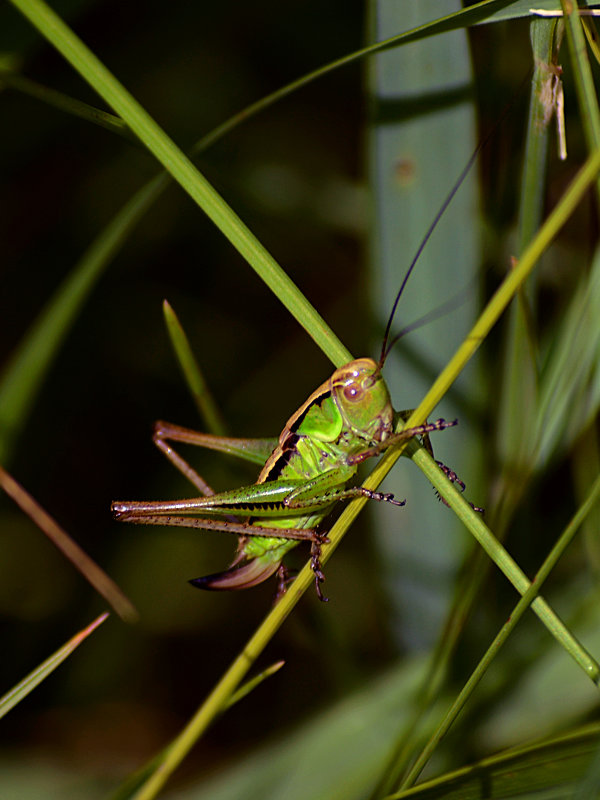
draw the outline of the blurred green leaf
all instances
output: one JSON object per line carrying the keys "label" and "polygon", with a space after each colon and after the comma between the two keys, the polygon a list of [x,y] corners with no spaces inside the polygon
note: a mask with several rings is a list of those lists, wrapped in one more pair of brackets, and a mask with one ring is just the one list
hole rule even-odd
{"label": "blurred green leaf", "polygon": [[296,800],[312,798],[343,799],[362,798],[369,789],[386,754],[389,739],[396,726],[409,712],[424,665],[419,659],[405,662],[390,674],[324,712],[283,738],[271,742],[203,784],[175,793],[178,798],[225,800],[243,797],[247,800]]}
{"label": "blurred green leaf", "polygon": [[559,325],[551,334],[550,348],[540,382],[540,397],[538,415],[532,439],[536,444],[536,468],[542,467],[558,448],[567,448],[585,431],[600,410],[600,317],[600,250],[596,249],[589,274],[584,273]]}

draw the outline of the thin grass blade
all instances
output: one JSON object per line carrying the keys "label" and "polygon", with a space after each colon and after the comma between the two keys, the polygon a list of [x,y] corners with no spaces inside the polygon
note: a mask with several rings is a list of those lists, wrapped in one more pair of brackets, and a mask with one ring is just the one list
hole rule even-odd
{"label": "thin grass blade", "polygon": [[402,783],[401,789],[408,788],[414,784],[439,744],[459,715],[511,633],[541,590],[543,584],[584,522],[587,517],[597,504],[600,497],[600,476],[594,483],[587,497],[561,535],[535,577],[533,581],[511,613],[506,623],[499,632],[430,739]]}
{"label": "thin grass blade", "polygon": [[10,461],[16,441],[26,422],[43,382],[51,367],[72,325],[99,278],[120,249],[135,225],[147,211],[161,191],[165,180],[164,176],[159,176],[133,196],[93,243],[65,280],[58,288],[21,342],[0,376],[0,462],[5,463]]}
{"label": "thin grass blade", "polygon": [[194,165],[123,86],[50,7],[41,0],[10,0],[15,5],[114,110],[176,181],[189,195],[268,285],[278,298],[334,363],[340,365],[351,360],[350,354],[321,317],[299,291],[293,282],[249,229]]}
{"label": "thin grass blade", "polygon": [[216,435],[225,436],[227,432],[224,420],[211,394],[182,326],[171,305],[165,300],[163,304],[163,311],[169,337],[184,379],[200,415],[208,431]]}
{"label": "thin grass blade", "polygon": [[0,466],[0,486],[69,560],[91,585],[95,590],[99,592],[122,619],[128,622],[135,622],[138,618],[138,614],[134,606],[118,586],[55,521],[20,484],[11,477],[4,469]]}
{"label": "thin grass blade", "polygon": [[48,659],[41,664],[24,679],[0,699],[0,718],[2,717],[23,699],[37,686],[44,680],[103,622],[109,615],[107,611],[98,617],[89,625],[74,636]]}
{"label": "thin grass blade", "polygon": [[530,745],[512,749],[466,767],[425,782],[414,788],[391,795],[386,800],[406,800],[413,798],[420,800],[464,800],[481,797],[482,786],[491,787],[484,795],[491,800],[502,798],[518,797],[524,800],[544,798],[569,798],[596,756],[600,740],[600,726],[594,724],[561,736]]}

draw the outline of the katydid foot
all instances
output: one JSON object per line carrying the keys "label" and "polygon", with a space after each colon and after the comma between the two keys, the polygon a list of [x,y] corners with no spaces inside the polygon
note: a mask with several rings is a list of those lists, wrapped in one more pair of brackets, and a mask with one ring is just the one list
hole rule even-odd
{"label": "katydid foot", "polygon": [[[457,485],[461,492],[464,492],[466,488],[465,483],[458,477],[457,473],[440,461],[436,460],[437,464],[444,473],[451,483]],[[469,501],[467,501],[474,511],[482,514],[484,513],[484,509],[475,505]],[[443,497],[436,491],[438,498],[447,506],[449,505]]]}

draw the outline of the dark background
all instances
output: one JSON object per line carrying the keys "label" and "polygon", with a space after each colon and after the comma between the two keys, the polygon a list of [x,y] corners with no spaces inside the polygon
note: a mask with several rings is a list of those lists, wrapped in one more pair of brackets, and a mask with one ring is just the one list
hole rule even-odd
{"label": "dark background", "polygon": [[[200,424],[169,347],[160,308],[166,297],[179,315],[232,434],[254,436],[278,435],[286,418],[330,372],[327,360],[216,229],[177,187],[171,187],[136,229],[87,302],[46,381],[8,468],[89,554],[117,580],[140,610],[141,622],[132,629],[111,618],[66,664],[4,721],[0,734],[12,754],[31,750],[67,768],[121,777],[152,755],[182,727],[270,606],[273,584],[245,594],[205,594],[188,587],[187,580],[227,565],[234,543],[218,535],[118,526],[108,511],[113,499],[163,499],[189,494],[189,488],[151,445],[151,425],[159,417],[192,427]],[[234,131],[199,159],[198,166],[298,284],[353,353],[365,354],[375,334],[369,321],[363,265],[364,210],[341,213],[336,199],[343,190],[353,197],[363,182],[364,101],[361,66],[355,63],[311,84]],[[365,41],[365,10],[359,1],[305,2],[125,4],[105,1],[54,4],[68,22],[179,145],[185,148],[234,112],[310,70],[360,47]],[[1,94],[2,245],[0,355],[5,363],[62,279],[121,206],[157,169],[150,155],[127,141],[7,88]],[[328,592],[336,601],[324,607],[309,594],[260,660],[260,667],[284,657],[287,667],[217,723],[187,770],[209,771],[241,753],[263,735],[288,726],[373,675],[395,657],[369,542],[360,526],[328,567]],[[0,691],[11,686],[104,608],[103,602],[11,502],[1,500],[0,618],[3,626]],[[529,69],[526,26],[477,30],[473,35],[481,129],[486,130],[499,113],[498,97],[511,98]],[[0,8],[0,46],[20,57],[25,76],[98,106],[92,91],[10,6]],[[480,161],[485,213],[499,231],[514,222],[514,139],[522,136],[523,116],[517,112],[515,123],[505,123]],[[193,462],[215,487],[225,488],[252,481],[257,471],[205,453],[195,453]]]}

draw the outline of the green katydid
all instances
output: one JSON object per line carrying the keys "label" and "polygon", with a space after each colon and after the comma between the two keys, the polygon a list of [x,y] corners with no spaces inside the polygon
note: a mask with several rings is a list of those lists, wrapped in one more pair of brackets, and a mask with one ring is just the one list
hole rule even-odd
{"label": "green katydid", "polygon": [[[391,327],[401,295],[424,247],[474,161],[483,143],[480,143],[445,200],[425,235],[405,275],[394,302],[384,336],[380,359],[358,358],[338,368],[288,420],[278,439],[235,439],[201,433],[164,422],[156,422],[153,439],[155,444],[203,496],[175,501],[143,502],[114,502],[111,508],[116,519],[130,523],[189,527],[228,532],[239,536],[237,554],[227,570],[189,581],[195,587],[211,590],[242,589],[257,585],[276,573],[279,577],[279,593],[284,592],[288,576],[281,559],[302,540],[311,544],[311,561],[318,597],[324,601],[320,586],[324,578],[320,564],[321,545],[328,541],[322,524],[337,502],[363,497],[400,506],[405,505],[390,494],[372,491],[360,486],[348,487],[361,462],[408,438],[422,437],[422,443],[433,454],[427,434],[458,424],[441,419],[396,433],[397,422],[407,420],[411,412],[395,412],[381,369],[393,345],[403,335],[457,305],[454,299],[422,318],[389,341]],[[171,446],[169,442],[188,443],[228,453],[263,465],[255,484],[216,494],[203,479]],[[437,462],[449,478],[464,490],[464,485],[452,470]]]}
{"label": "green katydid", "polygon": [[[155,444],[201,493],[201,497],[159,502],[115,502],[111,506],[117,520],[139,524],[191,527],[229,532],[239,537],[237,554],[228,570],[189,581],[196,587],[212,590],[244,589],[259,584],[275,573],[279,575],[279,594],[285,590],[287,573],[281,562],[285,554],[301,541],[310,541],[312,566],[319,598],[325,600],[319,587],[324,578],[320,564],[321,545],[329,541],[320,526],[337,503],[362,496],[400,506],[405,504],[390,494],[372,491],[360,486],[348,486],[361,462],[408,438],[421,437],[424,445],[432,452],[427,434],[458,424],[441,419],[396,433],[397,422],[407,419],[410,412],[394,412],[381,368],[393,344],[402,335],[426,320],[422,319],[388,343],[390,327],[399,298],[418,256],[418,252],[403,281],[389,320],[379,363],[370,358],[359,358],[337,369],[288,420],[278,439],[234,439],[201,433],[164,422],[156,422],[153,439]],[[255,484],[216,494],[202,478],[171,446],[169,442],[193,444],[235,455],[264,465]],[[450,479],[465,487],[453,472],[438,462]],[[246,521],[238,522],[238,515],[246,516]]]}
{"label": "green katydid", "polygon": [[[240,536],[237,555],[227,571],[191,580],[199,588],[217,590],[250,588],[278,572],[280,592],[285,589],[286,573],[281,563],[285,554],[303,540],[311,542],[311,559],[318,595],[324,599],[319,586],[324,578],[319,563],[320,547],[328,539],[318,528],[337,502],[361,496],[404,506],[390,494],[375,492],[362,487],[347,487],[362,461],[403,440],[455,425],[442,419],[394,434],[398,414],[393,409],[380,364],[369,358],[359,358],[337,369],[289,419],[278,440],[229,439],[193,431],[160,421],[155,425],[154,442],[200,491],[204,497],[162,502],[114,502],[112,508],[116,518],[127,522],[192,527],[230,532]],[[192,468],[169,446],[169,441],[190,443],[255,459],[256,455],[272,450],[255,484],[216,494]],[[245,523],[219,518],[233,515],[250,515]],[[195,513],[209,514],[209,519],[184,516]]]}

